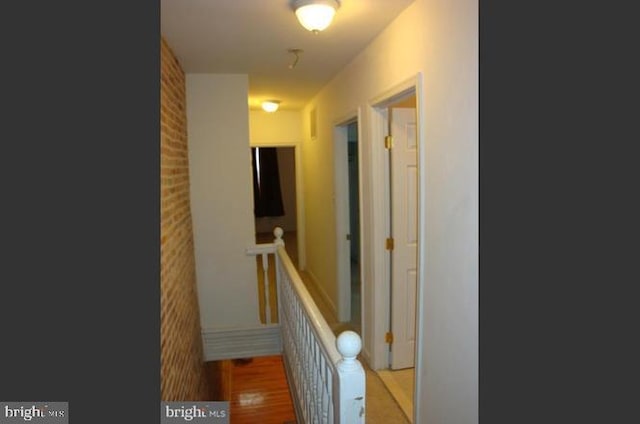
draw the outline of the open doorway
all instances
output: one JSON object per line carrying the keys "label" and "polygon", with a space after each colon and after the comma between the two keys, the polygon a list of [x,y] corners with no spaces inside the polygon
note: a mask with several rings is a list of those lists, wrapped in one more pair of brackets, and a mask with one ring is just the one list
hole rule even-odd
{"label": "open doorway", "polygon": [[412,421],[414,400],[417,300],[418,264],[417,259],[418,237],[417,221],[418,211],[418,156],[416,100],[414,92],[410,94],[385,106],[390,139],[387,143],[388,172],[386,176],[388,183],[388,200],[389,238],[391,242],[388,247],[390,268],[389,287],[389,339],[388,368],[377,372],[408,418]]}
{"label": "open doorway", "polygon": [[359,185],[358,134],[357,122],[353,122],[347,125],[347,137],[348,185],[349,199],[348,203],[349,213],[350,268],[350,292],[351,296],[350,309],[350,327],[359,334],[361,333],[361,301],[360,252]]}
{"label": "open doorway", "polygon": [[[272,243],[274,238],[273,230],[277,225],[284,230],[285,244],[287,252],[295,265],[298,266],[297,235],[298,224],[297,219],[296,182],[295,147],[252,147],[252,160],[254,175],[254,206],[256,243]],[[266,200],[265,208],[259,208],[256,202],[259,197],[256,192],[260,191],[262,184],[267,185],[270,181],[263,181],[264,176],[277,178],[277,190],[267,187],[271,192],[261,198]],[[272,169],[264,169],[268,167],[275,167]]]}
{"label": "open doorway", "polygon": [[[273,231],[275,227],[281,227],[284,231],[285,248],[294,265],[299,269],[297,203],[296,188],[296,166],[295,147],[265,147],[260,146],[251,148],[254,202],[255,238],[255,244],[272,243],[274,239]],[[278,322],[277,311],[277,292],[275,270],[275,261],[273,255],[268,255],[269,291],[269,299],[270,323]],[[267,313],[264,282],[263,256],[256,256],[259,314],[260,320],[263,324],[267,324]]]}
{"label": "open doorway", "polygon": [[338,319],[341,323],[345,324],[343,328],[355,331],[362,336],[362,311],[361,254],[360,203],[360,162],[358,121],[354,117],[335,127],[335,148],[334,152],[335,162],[336,228],[337,275],[339,296],[338,301]]}
{"label": "open doorway", "polygon": [[425,222],[418,209],[425,204],[420,195],[419,179],[422,148],[419,121],[419,100],[416,94],[419,90],[420,79],[419,75],[370,101],[369,115],[368,142],[371,146],[371,156],[372,194],[375,207],[372,211],[372,228],[368,230],[373,242],[368,253],[373,256],[372,294],[368,299],[372,306],[365,315],[371,321],[363,323],[368,327],[372,326],[372,354],[371,363],[410,421],[414,418],[415,400],[421,395],[416,383],[415,375],[420,372],[420,357],[416,355],[420,342],[417,337],[419,333],[421,306],[417,301],[420,297],[422,267],[418,260],[422,239],[420,235]]}

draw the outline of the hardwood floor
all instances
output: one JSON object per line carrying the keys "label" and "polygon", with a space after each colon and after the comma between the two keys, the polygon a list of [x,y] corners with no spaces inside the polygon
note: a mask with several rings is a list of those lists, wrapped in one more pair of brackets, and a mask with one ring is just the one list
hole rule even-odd
{"label": "hardwood floor", "polygon": [[[222,385],[228,385],[227,390],[217,389],[226,398],[217,400],[230,400],[230,424],[274,424],[295,423],[295,414],[285,374],[281,355],[273,356],[259,357],[243,360],[235,360],[219,361],[208,363],[208,367],[211,372],[218,372],[217,377],[224,375],[224,370],[228,369],[228,381],[221,381]],[[212,386],[217,386],[216,382],[212,382]]]}

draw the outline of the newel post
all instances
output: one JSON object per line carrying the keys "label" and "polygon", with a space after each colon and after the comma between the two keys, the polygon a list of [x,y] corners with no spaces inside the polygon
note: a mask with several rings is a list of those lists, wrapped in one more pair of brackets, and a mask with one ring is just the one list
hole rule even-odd
{"label": "newel post", "polygon": [[339,376],[340,416],[340,423],[349,424],[365,422],[365,372],[361,364],[356,358],[361,351],[362,343],[359,335],[352,331],[345,331],[340,334],[336,340],[336,347],[342,358],[336,365]]}
{"label": "newel post", "polygon": [[281,266],[277,251],[278,247],[285,245],[284,240],[282,239],[284,231],[281,227],[275,227],[273,231],[275,238],[273,243],[275,247],[276,251],[274,251],[275,260],[276,278],[276,297],[278,316],[279,323],[282,324],[281,317],[283,317],[282,308],[282,301],[281,303],[282,295],[282,290],[281,286],[282,274]]}
{"label": "newel post", "polygon": [[285,244],[283,239],[282,238],[284,232],[282,228],[280,227],[275,227],[273,231],[274,237],[275,235],[274,244],[277,246],[284,246]]}

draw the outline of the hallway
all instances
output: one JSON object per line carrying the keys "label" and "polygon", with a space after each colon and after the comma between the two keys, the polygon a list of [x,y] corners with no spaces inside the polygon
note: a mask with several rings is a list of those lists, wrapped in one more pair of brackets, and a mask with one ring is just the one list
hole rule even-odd
{"label": "hallway", "polygon": [[[259,422],[264,423],[286,423],[295,418],[294,412],[289,392],[284,393],[283,388],[288,388],[281,355],[237,360],[207,362],[208,375],[213,391],[214,400],[229,400],[231,404],[232,424]],[[366,375],[366,422],[374,424],[397,423],[402,424],[409,423],[401,407],[391,394],[376,372],[370,369],[360,356]],[[360,331],[349,323],[340,323],[323,300],[307,273],[299,271],[302,280],[328,324],[336,336],[346,330]],[[297,241],[295,232],[285,232],[284,237],[287,252],[297,267]],[[269,243],[273,241],[273,235],[268,233],[256,234],[256,243]],[[259,283],[259,290],[263,290],[261,258],[257,258],[257,271]],[[270,296],[272,300],[272,317],[275,318],[275,297]],[[275,269],[272,256],[269,260],[271,270]],[[264,304],[260,304],[261,316],[264,316]],[[274,285],[269,294],[276,292]],[[275,277],[275,273],[270,278],[273,283]]]}

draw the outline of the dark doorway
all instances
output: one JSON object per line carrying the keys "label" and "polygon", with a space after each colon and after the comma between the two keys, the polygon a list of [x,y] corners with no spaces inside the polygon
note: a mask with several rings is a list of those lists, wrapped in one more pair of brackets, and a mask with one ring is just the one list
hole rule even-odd
{"label": "dark doorway", "polygon": [[349,216],[350,238],[351,278],[351,316],[350,323],[359,333],[361,328],[361,306],[360,251],[360,231],[359,208],[359,173],[358,150],[358,137],[357,122],[353,122],[347,126],[348,146],[348,172],[349,194]]}
{"label": "dark doorway", "polygon": [[[297,235],[296,179],[295,158],[295,147],[274,147],[277,154],[277,160],[279,179],[279,186],[281,194],[283,213],[279,216],[255,216],[256,243],[269,243],[274,240],[273,230],[277,225],[283,229],[287,252],[296,266],[298,265]],[[252,157],[255,157],[255,153],[252,153]],[[252,152],[256,149],[252,147]],[[259,147],[260,150],[265,149]]]}

